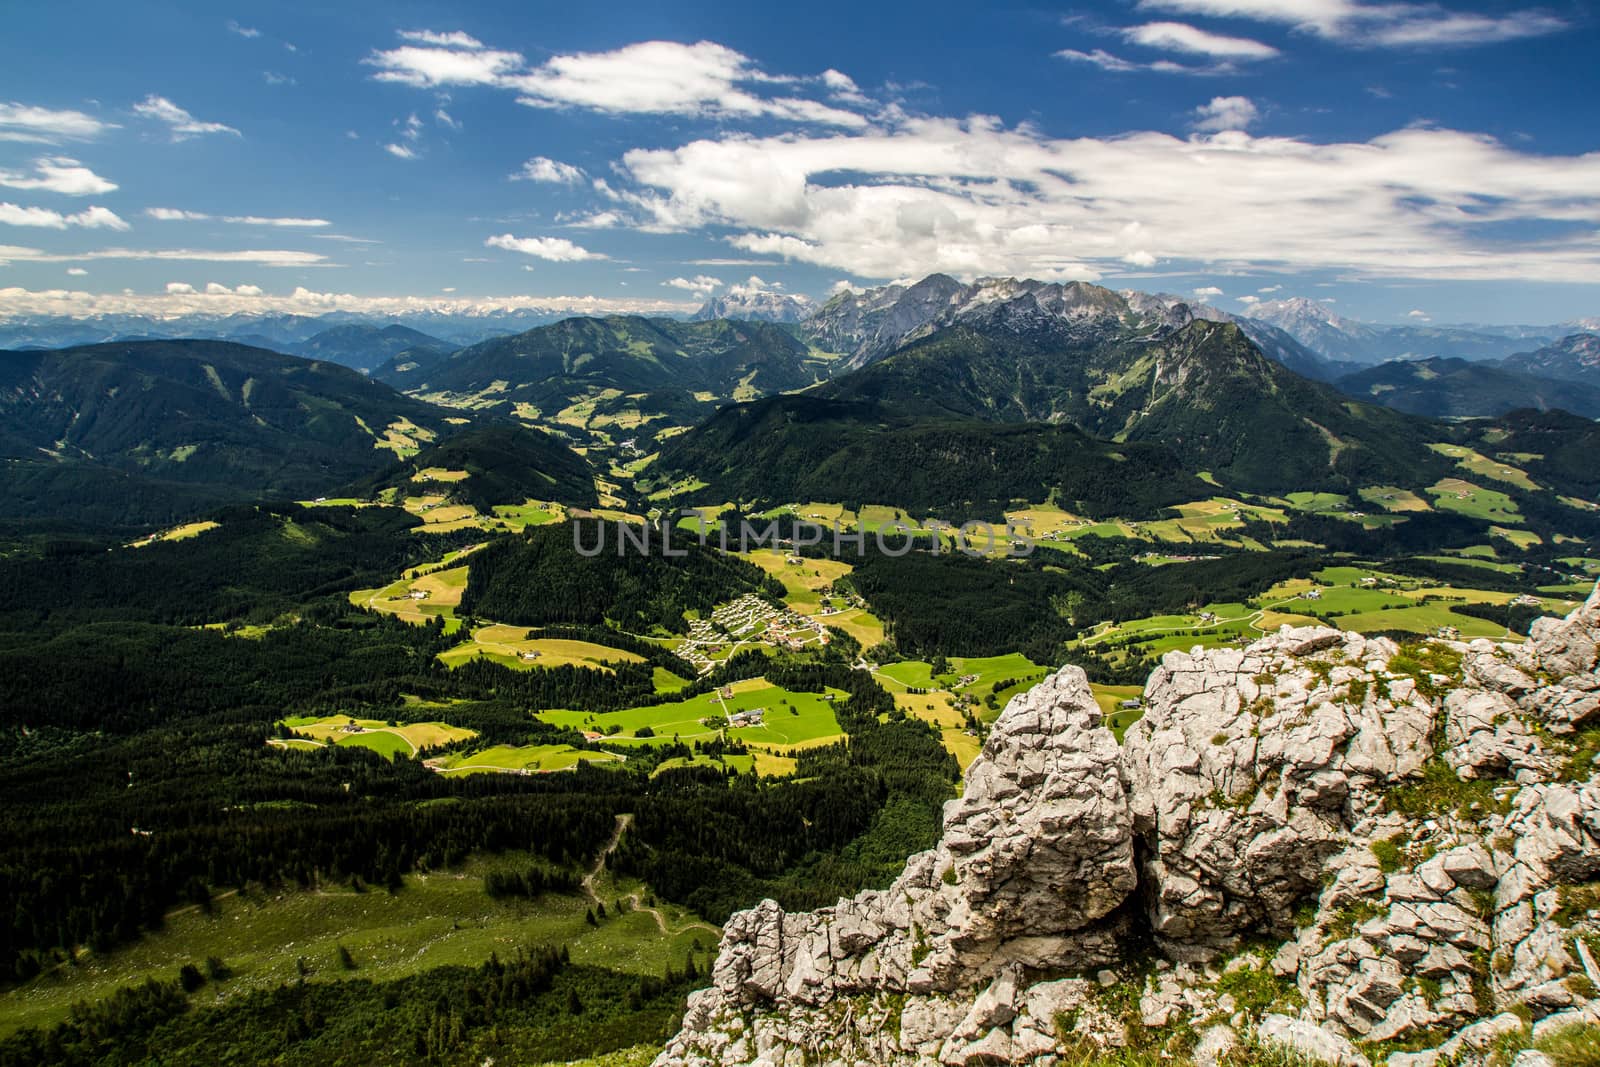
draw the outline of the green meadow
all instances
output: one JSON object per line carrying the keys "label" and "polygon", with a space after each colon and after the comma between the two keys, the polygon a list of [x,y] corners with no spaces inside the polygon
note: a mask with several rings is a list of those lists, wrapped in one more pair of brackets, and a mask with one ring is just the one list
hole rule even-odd
{"label": "green meadow", "polygon": [[[524,855],[479,856],[459,869],[408,876],[398,893],[333,886],[291,891],[262,890],[218,895],[208,910],[190,906],[170,913],[160,930],[103,955],[81,950],[73,964],[64,963],[0,995],[0,1035],[30,1026],[49,1026],[65,1019],[74,1001],[102,999],[121,986],[151,978],[171,980],[183,964],[202,965],[210,955],[222,960],[233,974],[196,995],[197,1006],[297,981],[303,964],[309,982],[349,979],[391,980],[441,966],[482,964],[493,953],[511,956],[520,945],[567,944],[574,961],[639,974],[663,974],[668,965],[679,966],[692,948],[715,949],[720,931],[679,908],[660,904],[651,912],[635,907],[617,916],[613,902],[638,890],[601,874],[593,888],[611,914],[596,927],[584,919],[593,902],[581,894],[547,894],[535,900],[492,899],[483,890],[483,876],[496,868],[516,869],[527,862]],[[342,944],[349,952],[357,969],[343,970],[337,953]]]}

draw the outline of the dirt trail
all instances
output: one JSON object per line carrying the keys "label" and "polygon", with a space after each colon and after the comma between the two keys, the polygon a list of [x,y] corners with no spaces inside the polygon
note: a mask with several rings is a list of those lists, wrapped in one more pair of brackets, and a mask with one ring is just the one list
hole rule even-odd
{"label": "dirt trail", "polygon": [[[592,868],[582,880],[582,890],[597,905],[603,904],[593,886],[606,867],[606,861],[620,844],[621,838],[633,821],[633,814],[621,814],[616,817],[616,825],[612,835]],[[663,913],[655,907],[646,905],[639,891],[631,891],[622,897],[630,902],[632,910],[645,912],[652,917],[661,934],[670,935],[674,933],[669,927]],[[685,925],[678,933],[697,928],[704,928],[720,936],[720,930],[708,923],[697,921]]]}

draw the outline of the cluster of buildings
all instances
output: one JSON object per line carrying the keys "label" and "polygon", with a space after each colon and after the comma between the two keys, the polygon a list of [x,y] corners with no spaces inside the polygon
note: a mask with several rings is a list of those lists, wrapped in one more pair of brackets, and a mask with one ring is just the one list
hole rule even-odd
{"label": "cluster of buildings", "polygon": [[817,621],[786,608],[777,608],[761,598],[750,593],[716,609],[709,618],[691,621],[688,638],[676,649],[676,654],[694,666],[701,675],[710,673],[716,662],[713,658],[729,645],[763,643],[793,651],[826,645],[830,640],[826,628]]}

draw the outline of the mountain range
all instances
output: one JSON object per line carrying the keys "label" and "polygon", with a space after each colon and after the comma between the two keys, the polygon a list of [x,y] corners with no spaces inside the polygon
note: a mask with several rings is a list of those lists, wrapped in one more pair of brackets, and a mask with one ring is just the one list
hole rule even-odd
{"label": "mountain range", "polygon": [[[279,315],[211,323],[290,352],[205,340],[120,342],[0,355],[0,442],[12,487],[4,515],[69,514],[109,521],[152,521],[251,493],[308,495],[377,475],[403,455],[516,417],[592,446],[619,443],[590,425],[598,417],[642,453],[661,452],[641,485],[646,491],[689,478],[742,502],[841,497],[923,508],[993,510],[1010,499],[1055,499],[1093,514],[1110,514],[1119,498],[1144,510],[1196,495],[1198,477],[1250,493],[1432,484],[1453,465],[1426,445],[1462,436],[1431,418],[1503,417],[1511,407],[1600,415],[1600,337],[1580,332],[1500,360],[1435,357],[1356,364],[1347,339],[1390,352],[1405,337],[1448,337],[1460,331],[1366,327],[1309,300],[1257,305],[1269,317],[1239,316],[1168,294],[1120,292],[1082,282],[987,279],[967,284],[937,273],[915,283],[841,292],[797,323],[747,319],[571,318],[466,346],[408,327]],[[482,498],[591,500],[588,463],[545,435],[514,437],[504,427],[438,462],[463,467],[469,452],[484,470]],[[1509,347],[1532,344],[1512,329],[1473,335]],[[796,309],[751,298],[739,310],[781,316]],[[521,463],[533,482],[509,475]]]}
{"label": "mountain range", "polygon": [[418,358],[387,364],[376,377],[403,390],[446,402],[493,410],[534,409],[550,417],[578,401],[606,392],[628,396],[662,391],[703,395],[703,400],[743,398],[804,388],[827,377],[828,364],[788,330],[772,323],[720,320],[696,322],[626,316],[575,318],[464,348],[445,356]]}
{"label": "mountain range", "polygon": [[806,296],[759,289],[746,286],[735,286],[722,295],[711,298],[691,316],[691,321],[726,319],[788,323],[799,323],[810,317],[817,309],[817,303]]}
{"label": "mountain range", "polygon": [[[968,286],[937,274],[912,286],[838,295],[802,328],[809,338],[842,352],[850,369],[800,398],[785,397],[722,410],[712,421],[665,444],[659,462],[663,475],[689,474],[741,499],[766,499],[757,489],[778,456],[807,456],[806,469],[826,470],[845,497],[950,505],[978,503],[965,469],[946,461],[947,478],[912,474],[921,461],[910,450],[859,440],[859,427],[897,430],[929,419],[963,427],[966,454],[985,454],[985,433],[1004,436],[1010,447],[1019,431],[1046,436],[1053,427],[1070,426],[1100,441],[1160,445],[1187,473],[1205,472],[1236,488],[1259,492],[1393,482],[1433,481],[1447,466],[1423,446],[1441,431],[1376,405],[1361,404],[1264,356],[1239,325],[1196,318],[1189,306],[1151,298],[1132,302],[1122,294],[1084,283],[990,281]],[[1061,498],[1092,510],[1092,503],[1058,482]]]}
{"label": "mountain range", "polygon": [[[1335,380],[1336,387],[1351,396],[1368,398],[1387,407],[1419,415],[1454,418],[1493,415],[1520,408],[1544,410],[1559,408],[1589,418],[1600,418],[1600,385],[1507,369],[1507,361],[1472,361],[1434,357],[1417,360],[1398,360],[1363,369]],[[1600,341],[1591,335],[1582,335],[1592,341]]]}
{"label": "mountain range", "polygon": [[0,462],[4,463],[6,492],[0,494],[0,518],[70,517],[102,523],[162,522],[192,513],[210,502],[321,494],[396,462],[396,450],[417,447],[455,430],[454,413],[405,396],[348,368],[227,342],[184,340],[111,343],[47,351],[0,352]]}

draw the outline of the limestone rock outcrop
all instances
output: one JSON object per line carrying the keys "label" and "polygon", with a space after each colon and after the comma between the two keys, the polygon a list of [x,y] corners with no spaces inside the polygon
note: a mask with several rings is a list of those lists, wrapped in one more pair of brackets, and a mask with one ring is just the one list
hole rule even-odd
{"label": "limestone rock outcrop", "polygon": [[788,914],[770,900],[729,920],[709,987],[692,995],[682,1029],[657,1060],[657,1067],[1051,1063],[1064,1049],[1116,1045],[1162,1033],[1208,1063],[1234,1062],[1240,1041],[1283,1045],[1337,1063],[1368,1063],[1360,1046],[1453,1032],[1446,1045],[1395,1054],[1394,1065],[1468,1062],[1523,1021],[1600,1018],[1592,955],[1581,935],[1600,931],[1600,794],[1583,731],[1600,724],[1600,589],[1569,618],[1537,621],[1526,644],[1433,642],[1411,647],[1325,628],[1286,629],[1242,648],[1168,654],[1145,686],[1145,713],[1119,744],[1102,720],[1083,672],[1068,666],[1007,704],[967,777],[965,795],[948,803],[938,846],[913,857],[894,884],[815,912]]}

